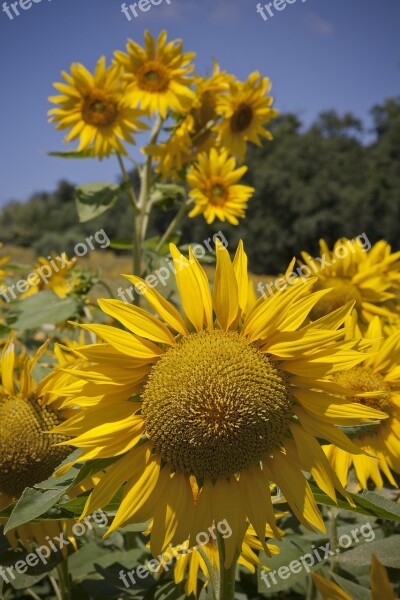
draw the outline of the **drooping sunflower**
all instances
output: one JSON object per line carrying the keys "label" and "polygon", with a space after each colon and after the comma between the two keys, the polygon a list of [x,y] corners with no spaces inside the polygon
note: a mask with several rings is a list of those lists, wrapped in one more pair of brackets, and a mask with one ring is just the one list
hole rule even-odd
{"label": "drooping sunflower", "polygon": [[[396,595],[388,577],[386,569],[378,559],[375,554],[371,554],[371,569],[370,573],[371,589],[371,600],[398,600],[398,596]],[[324,600],[355,600],[352,596],[341,588],[336,583],[321,576],[316,573],[311,573],[315,585],[318,591]]]}
{"label": "drooping sunflower", "polygon": [[[31,372],[46,349],[46,345],[42,346],[32,357],[17,354],[12,336],[10,336],[2,352],[0,362],[0,508],[3,509],[19,498],[26,487],[30,487],[50,477],[58,465],[67,457],[71,450],[68,446],[54,446],[54,442],[65,441],[66,437],[58,434],[53,435],[46,433],[62,421],[62,414],[57,408],[57,397],[54,393],[61,374],[65,382],[65,374],[61,373],[54,378],[51,374],[45,377],[40,384],[36,384]],[[16,547],[19,541],[28,551],[32,540],[39,544],[45,543],[46,534],[52,538],[63,530],[68,533],[69,529],[65,522],[51,521],[45,521],[35,524],[25,524],[6,534],[12,547]],[[0,523],[5,524],[3,518]]]}
{"label": "drooping sunflower", "polygon": [[[43,290],[51,290],[60,298],[65,298],[72,290],[74,286],[72,278],[70,276],[70,272],[76,263],[76,258],[69,259],[64,251],[60,257],[56,256],[54,252],[50,257],[39,257],[37,260],[37,266],[33,273],[33,275],[28,282],[30,285],[29,289],[21,295],[21,299]],[[42,272],[47,273],[45,280],[41,276],[41,268],[46,266],[47,270]]]}
{"label": "drooping sunflower", "polygon": [[189,110],[186,114],[177,116],[178,122],[168,139],[164,142],[156,144],[150,144],[145,150],[146,154],[150,154],[157,162],[155,169],[165,178],[179,179],[180,173],[186,164],[196,159],[201,152],[209,152],[216,143],[216,136],[212,126],[213,122],[217,118],[216,108],[219,95],[227,91],[232,77],[221,70],[218,63],[214,62],[213,74],[206,78],[195,76],[194,81],[194,90],[195,94]]}
{"label": "drooping sunflower", "polygon": [[160,34],[157,41],[151,36],[150,32],[145,30],[145,47],[143,48],[133,40],[128,40],[127,47],[127,54],[121,51],[115,51],[115,62],[123,68],[126,80],[129,85],[129,97],[133,106],[138,106],[152,114],[160,114],[162,118],[166,118],[169,110],[180,113],[185,112],[193,100],[194,94],[190,87],[193,80],[189,75],[193,70],[192,61],[196,54],[183,52],[183,44],[181,40],[174,40],[167,43],[167,33],[164,29]]}
{"label": "drooping sunflower", "polygon": [[273,136],[265,127],[279,112],[271,107],[274,99],[268,95],[271,87],[270,79],[261,76],[258,72],[253,72],[246,82],[231,82],[231,89],[229,94],[220,96],[217,108],[218,115],[222,116],[222,121],[216,125],[215,129],[218,135],[218,142],[228,149],[230,153],[237,156],[240,162],[243,162],[248,141],[260,146],[262,137],[271,140]]}
{"label": "drooping sunflower", "polygon": [[229,156],[228,151],[224,149],[219,151],[213,148],[209,154],[205,153],[199,155],[197,162],[190,167],[187,174],[187,181],[190,187],[189,197],[194,200],[195,205],[189,214],[189,218],[202,214],[209,225],[217,218],[222,221],[226,220],[233,225],[239,225],[239,218],[244,218],[246,206],[249,199],[255,191],[252,187],[238,183],[247,170],[246,166],[236,168],[235,158]]}
{"label": "drooping sunflower", "polygon": [[91,150],[92,154],[100,158],[110,155],[113,150],[121,154],[127,154],[123,142],[135,143],[134,134],[148,127],[140,119],[145,113],[132,107],[126,91],[126,85],[122,80],[121,69],[115,65],[106,68],[105,57],[100,57],[93,75],[81,63],[72,63],[70,74],[64,71],[62,75],[67,83],[55,83],[54,86],[62,95],[49,97],[49,101],[59,106],[48,111],[50,123],[56,123],[56,130],[72,129],[65,137],[64,142],[71,142],[79,138],[78,151]]}
{"label": "drooping sunflower", "polygon": [[313,312],[313,317],[318,318],[345,304],[351,300],[356,300],[356,309],[363,322],[368,323],[376,315],[391,319],[398,319],[399,314],[394,303],[398,302],[400,289],[400,252],[392,253],[390,245],[382,240],[373,245],[367,244],[368,239],[362,239],[364,235],[354,240],[342,238],[337,241],[331,251],[324,240],[320,240],[320,260],[313,259],[308,253],[303,252],[302,256],[312,275],[318,276],[318,286],[322,289],[331,288],[331,292],[325,296],[315,308]]}
{"label": "drooping sunflower", "polygon": [[[360,451],[335,425],[365,422],[387,417],[383,412],[351,402],[337,394],[337,387],[327,376],[356,366],[363,358],[355,342],[344,341],[341,326],[351,307],[346,307],[314,323],[303,325],[310,311],[326,291],[311,292],[313,281],[281,291],[267,300],[261,299],[248,309],[249,281],[246,256],[241,243],[232,264],[228,251],[217,241],[217,265],[212,295],[205,272],[190,249],[187,259],[171,244],[183,314],[137,276],[127,276],[159,316],[116,300],[99,300],[102,311],[118,320],[127,330],[105,325],[80,325],[105,341],[78,349],[79,354],[91,363],[87,368],[66,370],[76,378],[65,406],[77,407],[74,416],[53,431],[74,437],[66,443],[84,449],[79,461],[116,456],[88,499],[84,515],[104,506],[124,484],[123,498],[108,533],[129,521],[152,522],[151,549],[156,556],[169,545],[195,540],[197,533],[207,531],[211,524],[226,519],[234,531],[226,541],[226,565],[230,565],[241,544],[250,521],[261,541],[267,524],[277,533],[269,486],[272,480],[279,486],[296,516],[307,526],[324,530],[324,524],[302,469],[312,473],[321,489],[335,499],[335,488],[347,495],[329,464],[316,438],[326,439],[350,451]],[[190,482],[195,477],[199,492],[195,502]]]}
{"label": "drooping sunflower", "polygon": [[[354,467],[360,487],[366,488],[370,478],[379,489],[383,486],[382,472],[393,486],[398,486],[390,470],[400,473],[400,330],[388,336],[384,334],[382,320],[374,316],[363,338],[369,342],[366,351],[366,361],[345,372],[337,373],[333,380],[343,388],[349,390],[349,399],[380,410],[388,414],[389,418],[383,422],[366,427],[367,431],[352,439],[353,443],[359,447],[365,454],[353,455],[334,445],[324,446],[324,450],[333,468],[344,486],[347,484],[349,470]],[[357,325],[357,315],[355,311],[347,321],[347,338],[360,337],[361,333]]]}

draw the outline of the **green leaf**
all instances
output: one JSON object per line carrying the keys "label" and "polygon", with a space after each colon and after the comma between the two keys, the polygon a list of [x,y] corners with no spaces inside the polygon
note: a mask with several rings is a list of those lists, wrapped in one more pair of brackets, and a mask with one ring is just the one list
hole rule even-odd
{"label": "green leaf", "polygon": [[[280,548],[280,554],[268,557],[263,553],[260,554],[260,559],[270,570],[266,572],[258,568],[258,591],[261,593],[268,593],[275,594],[280,591],[286,590],[290,588],[297,582],[306,577],[308,568],[309,572],[321,567],[325,561],[319,561],[317,557],[313,554],[313,549],[310,543],[300,536],[294,535],[288,535],[280,542],[272,542]],[[304,558],[309,554],[311,558]],[[304,562],[299,561],[302,557]],[[313,564],[310,563],[313,558]],[[263,572],[267,574],[262,575]]]}
{"label": "green leaf", "polygon": [[76,205],[80,222],[82,223],[87,222],[103,214],[113,206],[117,200],[121,188],[119,185],[105,182],[95,182],[97,183],[86,184],[76,188]]}
{"label": "green leaf", "polygon": [[186,191],[184,187],[179,185],[173,184],[165,184],[157,183],[152,189],[150,195],[150,202],[156,204],[160,207],[168,209],[179,199],[186,196]]}
{"label": "green leaf", "polygon": [[[173,243],[177,245],[179,242],[180,236],[176,234],[169,236],[167,243],[166,241],[161,247],[159,251],[158,249],[157,255],[161,255],[163,256],[169,254],[169,243]],[[144,248],[151,251],[155,252],[156,249],[160,240],[160,236],[156,236],[147,239],[144,243]]]}
{"label": "green leaf", "polygon": [[114,249],[123,250],[130,250],[134,247],[133,246],[132,240],[127,238],[128,239],[123,239],[112,241],[110,243],[109,247]]}
{"label": "green leaf", "polygon": [[65,489],[40,491],[32,488],[26,488],[17,502],[4,529],[4,533],[5,533],[23,524],[31,521],[42,515],[59,501],[65,493]]}
{"label": "green leaf", "polygon": [[349,494],[355,503],[355,507],[350,506],[345,500],[338,498],[337,504],[325,494],[315,485],[310,483],[316,502],[323,505],[337,507],[345,510],[379,518],[391,520],[396,522],[400,522],[400,505],[395,502],[391,501],[376,493],[365,490],[360,494]]}
{"label": "green leaf", "polygon": [[356,426],[338,426],[337,428],[343,432],[346,436],[350,438],[354,438],[359,437],[368,433],[375,430],[377,426],[375,422],[371,424],[367,423]]}
{"label": "green leaf", "polygon": [[75,151],[68,151],[64,152],[52,151],[45,153],[49,156],[68,159],[81,159],[94,158],[93,152],[90,148],[89,150]]}
{"label": "green leaf", "polygon": [[371,554],[374,553],[385,567],[400,569],[400,557],[398,552],[400,545],[400,535],[394,535],[383,539],[375,540],[368,543],[361,544],[350,550],[338,556],[337,561],[342,564],[346,564],[350,566],[369,566],[371,563]]}
{"label": "green leaf", "polygon": [[42,291],[27,297],[19,302],[16,306],[17,316],[16,320],[12,323],[12,327],[16,329],[32,329],[47,324],[55,324],[59,322],[68,320],[76,313],[77,307],[76,299],[72,298],[61,299],[52,292],[48,291]]}
{"label": "green leaf", "polygon": [[344,578],[331,572],[331,575],[334,580],[345,592],[349,593],[354,600],[371,600],[371,592],[366,588]]}

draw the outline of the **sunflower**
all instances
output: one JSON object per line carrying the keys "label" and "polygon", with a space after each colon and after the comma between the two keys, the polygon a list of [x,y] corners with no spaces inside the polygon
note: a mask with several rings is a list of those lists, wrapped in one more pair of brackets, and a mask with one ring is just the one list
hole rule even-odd
{"label": "sunflower", "polygon": [[267,95],[271,87],[269,79],[261,77],[258,72],[253,72],[246,82],[232,82],[229,95],[221,95],[216,111],[223,118],[222,122],[216,125],[215,129],[218,135],[218,142],[229,149],[230,153],[237,156],[240,162],[244,160],[247,142],[251,142],[259,146],[261,145],[260,136],[272,140],[272,134],[265,129],[265,125],[278,114],[277,110],[271,108],[273,98]]}
{"label": "sunflower", "polygon": [[[46,258],[42,257],[38,257],[36,269],[33,272],[33,276],[29,277],[30,288],[21,295],[21,299],[34,294],[42,290],[52,290],[59,298],[64,299],[74,288],[73,280],[70,276],[70,272],[76,262],[77,258],[68,259],[65,252],[59,257],[54,254]],[[41,277],[41,273],[50,273],[50,275],[46,276],[47,281]],[[41,271],[44,266],[48,271]]]}
{"label": "sunflower", "polygon": [[[388,577],[387,571],[377,558],[375,554],[371,554],[371,569],[370,573],[371,589],[371,600],[398,600],[398,596],[396,595]],[[354,600],[352,596],[346,592],[335,583],[315,573],[311,574],[314,584],[324,600]]]}
{"label": "sunflower", "polygon": [[247,167],[243,166],[236,169],[235,159],[229,156],[227,150],[223,149],[219,151],[212,148],[209,154],[203,153],[198,157],[198,161],[189,168],[187,175],[187,181],[191,189],[189,195],[196,204],[189,214],[191,218],[203,213],[208,224],[214,223],[215,217],[222,221],[226,220],[233,225],[239,225],[239,218],[244,218],[247,201],[255,191],[253,187],[237,184],[247,170]]}
{"label": "sunflower", "polygon": [[[50,435],[45,432],[62,422],[61,412],[52,406],[53,400],[58,398],[53,394],[58,382],[66,378],[64,373],[46,376],[38,386],[33,378],[32,372],[39,359],[47,349],[45,344],[31,358],[24,353],[17,355],[12,335],[10,336],[1,354],[0,369],[0,511],[19,499],[25,488],[30,487],[48,478],[59,464],[67,457],[71,450],[68,446],[53,446],[54,442],[64,441],[66,436]],[[52,538],[62,530],[69,535],[69,527],[65,522],[46,521],[36,524],[25,524],[6,534],[12,547],[17,547],[18,539],[28,551],[31,543],[35,541],[39,544],[45,543],[46,534]],[[4,524],[5,519],[1,519],[0,523]]]}
{"label": "sunflower", "polygon": [[[188,539],[192,542],[213,523],[226,519],[234,533],[226,541],[226,565],[230,565],[241,546],[249,521],[261,541],[267,524],[276,532],[269,482],[278,484],[297,518],[308,527],[326,530],[303,470],[311,472],[319,486],[331,497],[336,499],[335,488],[347,495],[329,464],[316,438],[326,439],[350,451],[360,451],[334,424],[345,425],[386,418],[383,412],[341,398],[328,376],[359,364],[365,356],[357,350],[358,341],[342,341],[344,332],[340,328],[351,307],[345,307],[318,321],[302,327],[309,313],[326,291],[311,293],[312,281],[279,292],[267,300],[261,299],[248,309],[249,282],[246,256],[241,243],[232,264],[228,251],[217,241],[216,275],[212,295],[206,275],[190,248],[188,260],[171,244],[183,314],[137,276],[127,276],[160,318],[141,308],[115,300],[99,300],[102,311],[120,322],[127,330],[97,324],[79,325],[105,341],[76,350],[91,366],[65,370],[77,379],[64,406],[77,407],[74,416],[53,432],[74,437],[65,443],[84,449],[79,460],[115,457],[88,500],[82,517],[105,505],[125,483],[122,500],[107,535],[125,523],[152,521],[151,550],[157,556],[166,546]],[[194,477],[200,490],[195,503],[191,483]],[[64,473],[74,462],[61,469]]]}
{"label": "sunflower", "polygon": [[302,257],[311,274],[317,276],[319,289],[332,289],[314,309],[313,316],[317,319],[351,300],[356,300],[356,309],[363,322],[368,323],[376,315],[391,319],[398,320],[399,314],[395,306],[400,289],[400,252],[392,253],[391,248],[385,241],[379,241],[368,250],[361,236],[353,240],[342,238],[335,243],[331,251],[324,240],[320,240],[320,262],[316,261],[307,252],[302,252]]}
{"label": "sunflower", "polygon": [[185,111],[192,102],[194,95],[190,87],[193,78],[187,76],[194,70],[191,62],[196,54],[192,53],[183,53],[183,45],[181,40],[174,40],[167,43],[167,34],[165,30],[161,32],[156,42],[147,29],[145,35],[145,47],[143,48],[133,40],[128,40],[127,47],[127,54],[121,51],[115,51],[115,63],[124,69],[125,78],[129,85],[129,97],[131,102],[135,107],[139,106],[152,114],[158,113],[165,119],[169,110],[180,113]]}
{"label": "sunflower", "polygon": [[144,152],[152,156],[158,163],[155,168],[156,172],[161,173],[164,179],[170,178],[179,179],[180,173],[187,164],[196,159],[201,152],[209,152],[216,143],[216,137],[211,125],[217,116],[216,108],[219,95],[229,89],[229,83],[233,77],[221,71],[218,63],[214,62],[213,74],[209,78],[195,77],[194,82],[194,90],[195,94],[190,109],[186,114],[177,116],[178,121],[168,140],[162,143],[151,144],[145,148]]}
{"label": "sunflower", "polygon": [[72,63],[71,68],[71,73],[62,72],[65,83],[55,83],[54,86],[62,95],[49,97],[49,101],[59,105],[49,111],[49,122],[56,122],[56,129],[71,129],[63,141],[68,142],[80,138],[78,151],[90,151],[92,155],[97,156],[101,159],[114,151],[123,154],[127,154],[122,140],[135,144],[132,134],[148,127],[139,120],[145,113],[131,107],[126,90],[126,84],[122,81],[120,68],[115,65],[106,68],[105,57],[101,57],[98,62],[93,75],[81,63]]}
{"label": "sunflower", "polygon": [[[325,453],[343,485],[346,486],[350,468],[354,466],[360,488],[367,488],[368,479],[372,479],[377,487],[383,487],[382,472],[393,486],[398,487],[390,470],[400,473],[400,330],[386,337],[384,334],[383,325],[379,317],[374,317],[363,338],[368,342],[366,360],[362,363],[345,372],[334,375],[334,381],[349,392],[349,399],[386,412],[390,416],[385,422],[366,427],[367,431],[351,439],[365,454],[355,455],[333,445],[324,446]],[[351,339],[362,334],[357,325],[357,315],[355,311],[348,320],[346,338]]]}

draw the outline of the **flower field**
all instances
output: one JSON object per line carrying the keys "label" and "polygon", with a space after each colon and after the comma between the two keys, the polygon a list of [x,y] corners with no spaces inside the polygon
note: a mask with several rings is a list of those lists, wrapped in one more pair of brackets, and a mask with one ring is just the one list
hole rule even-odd
{"label": "flower field", "polygon": [[[292,260],[258,276],[247,251],[257,252],[258,238],[242,240],[241,232],[257,189],[253,152],[269,147],[285,123],[267,75],[255,69],[244,78],[225,70],[216,58],[202,71],[188,40],[175,39],[164,29],[155,36],[148,30],[134,36],[108,60],[100,55],[92,69],[79,62],[65,65],[48,99],[48,120],[66,146],[47,153],[50,161],[113,164],[117,181],[84,182],[74,187],[75,221],[86,228],[63,251],[35,252],[31,244],[1,244],[0,254],[0,599],[70,600],[256,600],[260,598],[322,600],[398,599],[400,574],[400,252],[390,241],[361,230],[355,235],[340,234],[334,239],[313,239],[315,252],[301,246],[292,248]],[[116,210],[124,211],[124,238],[109,233]],[[182,227],[199,222],[208,236],[184,237]]]}

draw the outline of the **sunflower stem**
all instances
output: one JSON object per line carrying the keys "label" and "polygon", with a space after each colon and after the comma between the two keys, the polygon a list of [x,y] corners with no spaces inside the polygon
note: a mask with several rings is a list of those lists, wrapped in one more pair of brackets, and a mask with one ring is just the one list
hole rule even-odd
{"label": "sunflower stem", "polygon": [[218,594],[219,588],[219,584],[216,573],[212,565],[210,558],[201,546],[198,546],[197,549],[199,553],[206,565],[209,575],[212,594],[213,600],[219,600]]}
{"label": "sunflower stem", "polygon": [[337,521],[338,511],[336,508],[331,508],[329,512],[329,522],[330,544],[330,549],[333,553],[330,563],[331,573],[338,573],[339,567],[336,557],[339,548],[338,543]]}
{"label": "sunflower stem", "polygon": [[229,567],[225,569],[225,560],[226,556],[224,539],[221,534],[217,532],[218,547],[219,553],[220,573],[219,600],[234,600],[235,594],[235,584],[237,561],[237,556],[236,556]]}
{"label": "sunflower stem", "polygon": [[71,587],[70,575],[69,574],[67,558],[64,558],[61,563],[57,564],[57,571],[59,579],[59,583],[61,595],[62,600],[72,600]]}
{"label": "sunflower stem", "polygon": [[186,214],[188,210],[189,203],[186,200],[181,206],[178,212],[175,216],[170,223],[168,227],[160,239],[155,249],[156,252],[159,252],[163,245],[170,237],[178,224]]}

